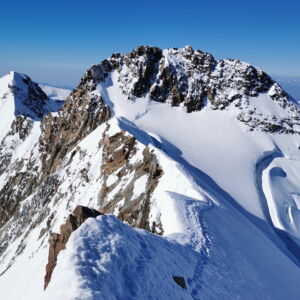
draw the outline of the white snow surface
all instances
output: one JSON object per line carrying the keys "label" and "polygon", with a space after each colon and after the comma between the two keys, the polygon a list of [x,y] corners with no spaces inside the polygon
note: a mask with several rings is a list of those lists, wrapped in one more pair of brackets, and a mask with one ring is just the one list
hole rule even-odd
{"label": "white snow surface", "polygon": [[[99,85],[99,91],[113,110],[120,123],[120,127],[136,136],[145,144],[152,144],[161,148],[172,158],[185,165],[202,171],[209,177],[222,189],[228,193],[245,209],[250,213],[264,220],[264,215],[256,186],[256,165],[266,152],[279,152],[288,157],[300,158],[300,152],[298,148],[300,141],[299,136],[295,135],[267,134],[256,131],[251,132],[240,122],[236,118],[239,112],[233,105],[224,111],[216,110],[211,110],[209,104],[201,111],[188,114],[182,107],[172,107],[168,104],[157,103],[143,98],[132,101],[126,100],[118,87],[117,74],[115,71],[105,84]],[[268,111],[282,117],[282,109],[265,94],[255,98],[251,98],[250,103],[261,112]]]}
{"label": "white snow surface", "polygon": [[0,119],[0,140],[2,140],[9,130],[12,123],[15,117],[14,114],[15,111],[13,95],[9,92],[8,85],[12,82],[13,78],[12,77],[13,75],[11,73],[1,78],[0,79],[0,113],[2,117]]}
{"label": "white snow surface", "polygon": [[[94,219],[90,219],[78,230],[72,236],[68,243],[68,249],[61,254],[51,282],[45,293],[47,299],[183,299],[181,298],[192,299],[191,295],[173,282],[173,276],[193,277],[194,269],[199,257],[193,250],[149,233],[143,230],[135,230],[121,222],[113,216],[105,215]],[[69,289],[61,289],[65,285]]]}

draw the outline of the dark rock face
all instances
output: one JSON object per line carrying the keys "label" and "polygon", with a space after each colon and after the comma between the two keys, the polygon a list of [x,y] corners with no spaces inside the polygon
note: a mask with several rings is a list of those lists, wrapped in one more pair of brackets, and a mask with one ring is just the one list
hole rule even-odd
{"label": "dark rock face", "polygon": [[[207,95],[207,78],[204,78],[214,69],[216,62],[211,54],[200,51],[195,51],[190,47],[186,47],[184,51],[173,49],[172,52],[175,58],[171,63],[166,55],[161,60],[159,66],[159,73],[150,90],[150,98],[156,101],[163,102],[170,101],[171,105],[177,106],[183,103],[188,112],[199,110],[204,106],[204,99]],[[203,76],[196,78],[195,77],[193,83],[191,80],[194,72],[203,74]],[[178,55],[183,57],[179,59]]]}
{"label": "dark rock face", "polygon": [[[124,57],[124,64],[132,71],[132,75],[138,79],[133,86],[132,94],[137,97],[141,97],[149,91],[152,81],[155,80],[155,76],[158,71],[158,64],[162,56],[162,50],[158,48],[154,47],[145,46],[141,46],[136,49]],[[143,60],[139,60],[142,56]]]}
{"label": "dark rock face", "polygon": [[19,172],[16,176],[12,176],[0,192],[0,199],[1,203],[0,210],[0,228],[13,216],[20,202],[25,198],[30,195],[32,190],[35,185],[36,176],[34,174],[25,172]]}
{"label": "dark rock face", "polygon": [[[23,141],[27,138],[31,131],[33,126],[33,121],[23,116],[17,116],[13,122],[11,128],[10,133],[9,131],[8,135],[18,134],[18,137]],[[3,142],[5,143],[5,139]]]}
{"label": "dark rock face", "polygon": [[[17,116],[11,125],[11,129],[0,143],[0,176],[6,171],[8,166],[10,165],[13,154],[17,145],[25,141],[29,135],[32,129],[33,125],[33,121],[25,116]],[[17,167],[20,168],[23,162],[18,162],[20,166]],[[14,143],[6,141],[9,140],[14,140]]]}
{"label": "dark rock face", "polygon": [[[57,176],[53,175],[47,177],[42,180],[39,180],[37,171],[34,166],[32,170],[27,164],[28,169],[24,172],[11,176],[5,186],[0,191],[0,199],[1,203],[0,216],[0,238],[1,242],[0,249],[0,256],[9,247],[10,243],[23,234],[25,237],[38,225],[46,218],[50,210],[47,206],[48,203],[53,197],[57,191],[57,187],[59,184]],[[31,197],[30,202],[22,202],[26,197]],[[20,204],[22,203],[22,209],[20,209]],[[22,245],[24,241],[20,241]]]}
{"label": "dark rock face", "polygon": [[[153,100],[161,102],[170,102],[172,105],[177,106],[182,103],[186,108],[188,112],[199,110],[203,107],[205,98],[208,98],[215,107],[221,109],[227,107],[234,99],[241,99],[243,95],[254,96],[259,93],[268,91],[274,82],[270,77],[263,72],[245,63],[235,60],[223,60],[217,61],[211,54],[198,50],[194,50],[188,46],[179,50],[175,48],[162,51],[156,47],[142,46],[134,50],[130,53],[123,56],[117,55],[112,56],[109,60],[111,64],[119,73],[119,83],[125,95],[130,99],[133,97],[140,97],[146,94]],[[235,95],[228,96],[227,90],[237,90]],[[128,87],[132,85],[131,89]]]}
{"label": "dark rock face", "polygon": [[60,230],[60,234],[54,233],[51,237],[49,242],[50,244],[49,248],[48,261],[46,268],[46,274],[44,280],[44,289],[46,289],[51,279],[52,273],[56,265],[57,257],[60,251],[66,248],[66,245],[73,231],[79,228],[81,224],[83,224],[89,217],[95,218],[100,215],[100,212],[83,206],[78,205],[75,209],[72,214],[70,214],[66,221],[66,223],[61,226]]}
{"label": "dark rock face", "polygon": [[182,288],[185,289],[187,288],[186,285],[184,277],[177,276],[173,276],[174,281]]}

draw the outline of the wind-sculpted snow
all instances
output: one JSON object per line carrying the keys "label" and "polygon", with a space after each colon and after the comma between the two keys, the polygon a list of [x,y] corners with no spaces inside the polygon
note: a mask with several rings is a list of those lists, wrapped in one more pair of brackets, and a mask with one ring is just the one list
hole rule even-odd
{"label": "wind-sculpted snow", "polygon": [[[202,220],[209,221],[206,230],[213,234],[215,240],[211,249],[203,247],[203,253],[199,253],[188,244],[184,245],[178,244],[175,239],[162,238],[141,230],[135,230],[123,224],[113,216],[101,216],[96,219],[89,219],[71,236],[66,249],[61,252],[53,277],[45,293],[45,299],[176,299],[261,299],[266,297],[272,299],[296,299],[298,291],[296,287],[298,270],[290,261],[280,259],[280,252],[270,246],[272,243],[246,222],[233,210],[214,208],[200,215]],[[182,289],[173,281],[173,276],[179,276],[184,278],[186,283],[186,289]],[[283,284],[286,280],[285,275],[288,279],[288,289],[282,289]],[[273,265],[274,260],[281,267],[280,271]],[[225,226],[218,226],[219,221]],[[262,267],[269,263],[269,268]],[[202,210],[199,205],[198,211]]]}
{"label": "wind-sculpted snow", "polygon": [[272,222],[276,228],[289,233],[293,240],[299,243],[300,231],[299,223],[300,213],[300,205],[299,201],[300,197],[300,191],[298,182],[300,178],[299,174],[300,166],[300,162],[292,157],[291,158],[285,157],[279,157],[273,159],[272,163],[265,169],[262,175],[263,187],[269,209]]}
{"label": "wind-sculpted snow", "polygon": [[[50,283],[45,294],[49,299],[148,299],[193,299],[193,287],[202,280],[193,273],[199,259],[196,251],[192,249],[148,233],[144,231],[137,231],[123,224],[113,216],[102,216],[94,220],[90,219],[77,231],[72,235],[67,248],[59,257],[58,265],[53,274],[53,279]],[[173,281],[173,276],[182,276],[189,284],[187,290],[181,288]],[[68,289],[63,288],[68,284]]]}

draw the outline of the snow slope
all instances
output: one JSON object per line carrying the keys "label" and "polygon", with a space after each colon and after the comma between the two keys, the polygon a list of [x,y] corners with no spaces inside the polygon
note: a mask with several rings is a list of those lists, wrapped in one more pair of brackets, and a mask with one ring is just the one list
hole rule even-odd
{"label": "snow slope", "polygon": [[[195,168],[200,170],[215,181],[221,188],[231,195],[240,206],[258,218],[265,219],[256,185],[256,173],[255,166],[267,152],[281,152],[283,156],[291,157],[295,160],[300,160],[300,153],[298,147],[300,140],[298,135],[267,134],[256,131],[251,132],[240,122],[236,119],[239,109],[233,106],[223,111],[212,110],[209,104],[200,111],[187,114],[183,108],[177,107],[170,107],[170,105],[153,102],[148,99],[138,99],[134,102],[124,99],[118,85],[116,75],[114,72],[111,78],[107,79],[106,83],[99,85],[99,91],[113,110],[120,123],[120,127],[138,137],[141,136],[144,143],[151,143],[162,148],[171,157],[191,169]],[[250,104],[262,113],[274,113],[280,117],[286,112],[265,94],[250,100]],[[143,140],[144,136],[148,136],[148,140]]]}
{"label": "snow slope", "polygon": [[[90,219],[71,236],[66,250],[61,251],[57,267],[54,271],[53,278],[45,292],[43,290],[43,278],[45,271],[45,263],[48,251],[47,235],[40,237],[40,232],[46,226],[47,218],[26,236],[27,245],[11,267],[1,276],[0,285],[3,297],[10,299],[81,299],[123,299],[122,297],[137,299],[161,299],[161,294],[167,299],[226,299],[239,298],[248,299],[270,297],[270,299],[282,299],[283,295],[295,300],[299,292],[296,280],[299,275],[299,269],[282,251],[236,208],[230,204],[225,194],[218,194],[218,190],[207,188],[208,183],[198,184],[191,169],[187,172],[186,166],[179,164],[158,148],[153,148],[164,171],[164,175],[161,179],[152,197],[152,219],[160,218],[164,229],[164,237],[155,236],[146,232],[132,229],[118,221],[112,216],[102,216],[95,220]],[[65,159],[66,168],[62,167],[57,174],[63,179],[58,195],[65,194],[64,201],[57,201],[55,196],[49,205],[49,214],[54,213],[52,229],[56,233],[68,214],[78,204],[97,208],[95,185],[100,174],[97,166],[101,165],[101,152],[94,140],[103,134],[107,124],[103,124],[77,146],[83,150],[75,154],[70,162],[71,152]],[[90,183],[77,184],[82,180],[79,176],[80,171],[89,160],[93,156],[93,167],[89,172]],[[187,284],[187,290],[183,290],[173,281],[172,276],[184,276]],[[1,269],[18,248],[17,240],[6,253]],[[110,121],[111,134],[120,130],[116,118]],[[14,278],[18,278],[18,289],[13,288]],[[77,189],[72,193],[68,192],[71,185]],[[30,205],[31,197],[23,205]],[[87,151],[85,158],[80,153]],[[291,286],[286,291],[282,288],[286,286]],[[24,268],[29,262],[31,268]],[[144,134],[144,140],[150,137]],[[19,240],[24,240],[22,235]]]}
{"label": "snow slope", "polygon": [[0,103],[0,107],[1,115],[6,116],[4,119],[4,117],[0,118],[0,138],[2,141],[2,138],[6,135],[10,128],[11,124],[14,119],[14,112],[15,112],[13,96],[10,92],[9,94],[8,86],[9,84],[12,80],[11,76],[8,75],[1,78],[0,79],[0,96],[1,100]]}
{"label": "snow slope", "polygon": [[[96,219],[90,219],[72,235],[67,248],[59,257],[58,265],[53,274],[54,278],[45,292],[45,299],[198,299],[296,299],[298,295],[297,278],[299,271],[288,259],[282,259],[280,252],[273,249],[270,243],[254,228],[250,229],[247,223],[243,224],[237,213],[217,209],[203,216],[205,221],[215,218],[222,223],[224,227],[219,226],[212,222],[207,225],[208,230],[214,233],[215,244],[208,258],[193,251],[190,247],[181,245],[171,240],[159,237],[142,230],[135,230],[123,224],[113,216],[101,216]],[[187,290],[183,289],[174,283],[172,276],[183,276],[187,281]],[[281,289],[285,282],[289,288]],[[275,260],[279,265],[273,265]],[[254,250],[252,242],[256,245]],[[266,263],[270,268],[265,268]],[[63,288],[68,285],[68,289]]]}
{"label": "snow slope", "polygon": [[[106,215],[95,219],[90,219],[77,231],[73,234],[67,249],[59,258],[58,267],[53,275],[54,279],[50,284],[45,293],[47,299],[133,299],[193,299],[189,293],[174,283],[173,276],[183,276],[187,278],[193,277],[195,267],[198,259],[197,254],[188,248],[141,230],[135,230],[119,221],[113,216]],[[61,289],[68,284],[68,289]],[[68,270],[66,274],[64,270]]]}

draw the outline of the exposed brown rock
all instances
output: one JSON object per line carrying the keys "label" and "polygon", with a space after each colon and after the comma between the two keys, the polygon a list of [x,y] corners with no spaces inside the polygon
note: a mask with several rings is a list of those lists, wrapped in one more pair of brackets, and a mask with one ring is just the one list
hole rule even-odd
{"label": "exposed brown rock", "polygon": [[[115,212],[115,208],[118,207],[118,218],[132,226],[145,229],[157,233],[162,234],[163,230],[160,224],[149,224],[150,200],[151,196],[158,183],[159,179],[163,172],[157,161],[156,156],[145,147],[142,153],[142,159],[131,165],[131,159],[136,153],[136,145],[135,138],[124,131],[121,131],[113,136],[104,136],[102,144],[103,150],[103,156],[102,173],[104,180],[99,195],[99,199],[100,211],[104,213],[111,213]],[[135,182],[142,176],[147,176],[147,180],[144,191],[138,196],[133,196],[133,190]],[[118,180],[109,187],[105,182],[112,173],[117,174]],[[113,197],[109,197],[109,193],[118,189],[118,191]],[[130,174],[129,179],[125,183],[121,179]]]}
{"label": "exposed brown rock", "polygon": [[44,278],[44,289],[46,289],[51,279],[52,273],[56,265],[58,255],[60,251],[66,248],[66,245],[73,231],[74,231],[83,223],[90,217],[95,218],[101,214],[101,213],[96,210],[86,207],[79,205],[75,208],[72,214],[70,214],[65,223],[60,228],[60,234],[54,232],[51,237],[49,242],[50,244],[49,248],[48,261],[46,268],[46,274]]}
{"label": "exposed brown rock", "polygon": [[[104,104],[103,100],[100,96],[90,95],[88,91],[82,90],[82,94],[77,98],[79,90],[75,90],[67,100],[58,117],[49,115],[43,122],[43,133],[39,141],[40,145],[40,149],[42,153],[41,158],[44,173],[49,174],[53,172],[64,157],[70,151],[85,137],[97,127],[106,121],[110,118],[110,109]],[[84,106],[84,110],[79,109]]]}
{"label": "exposed brown rock", "polygon": [[39,143],[44,176],[53,173],[64,157],[69,152],[84,138],[91,132],[100,125],[110,119],[111,116],[109,108],[104,102],[101,96],[91,93],[97,88],[97,83],[104,80],[108,76],[108,72],[113,69],[109,61],[105,60],[98,65],[92,66],[84,75],[78,87],[74,89],[59,112],[58,116],[49,115],[43,119],[42,126],[42,134],[39,140]]}

